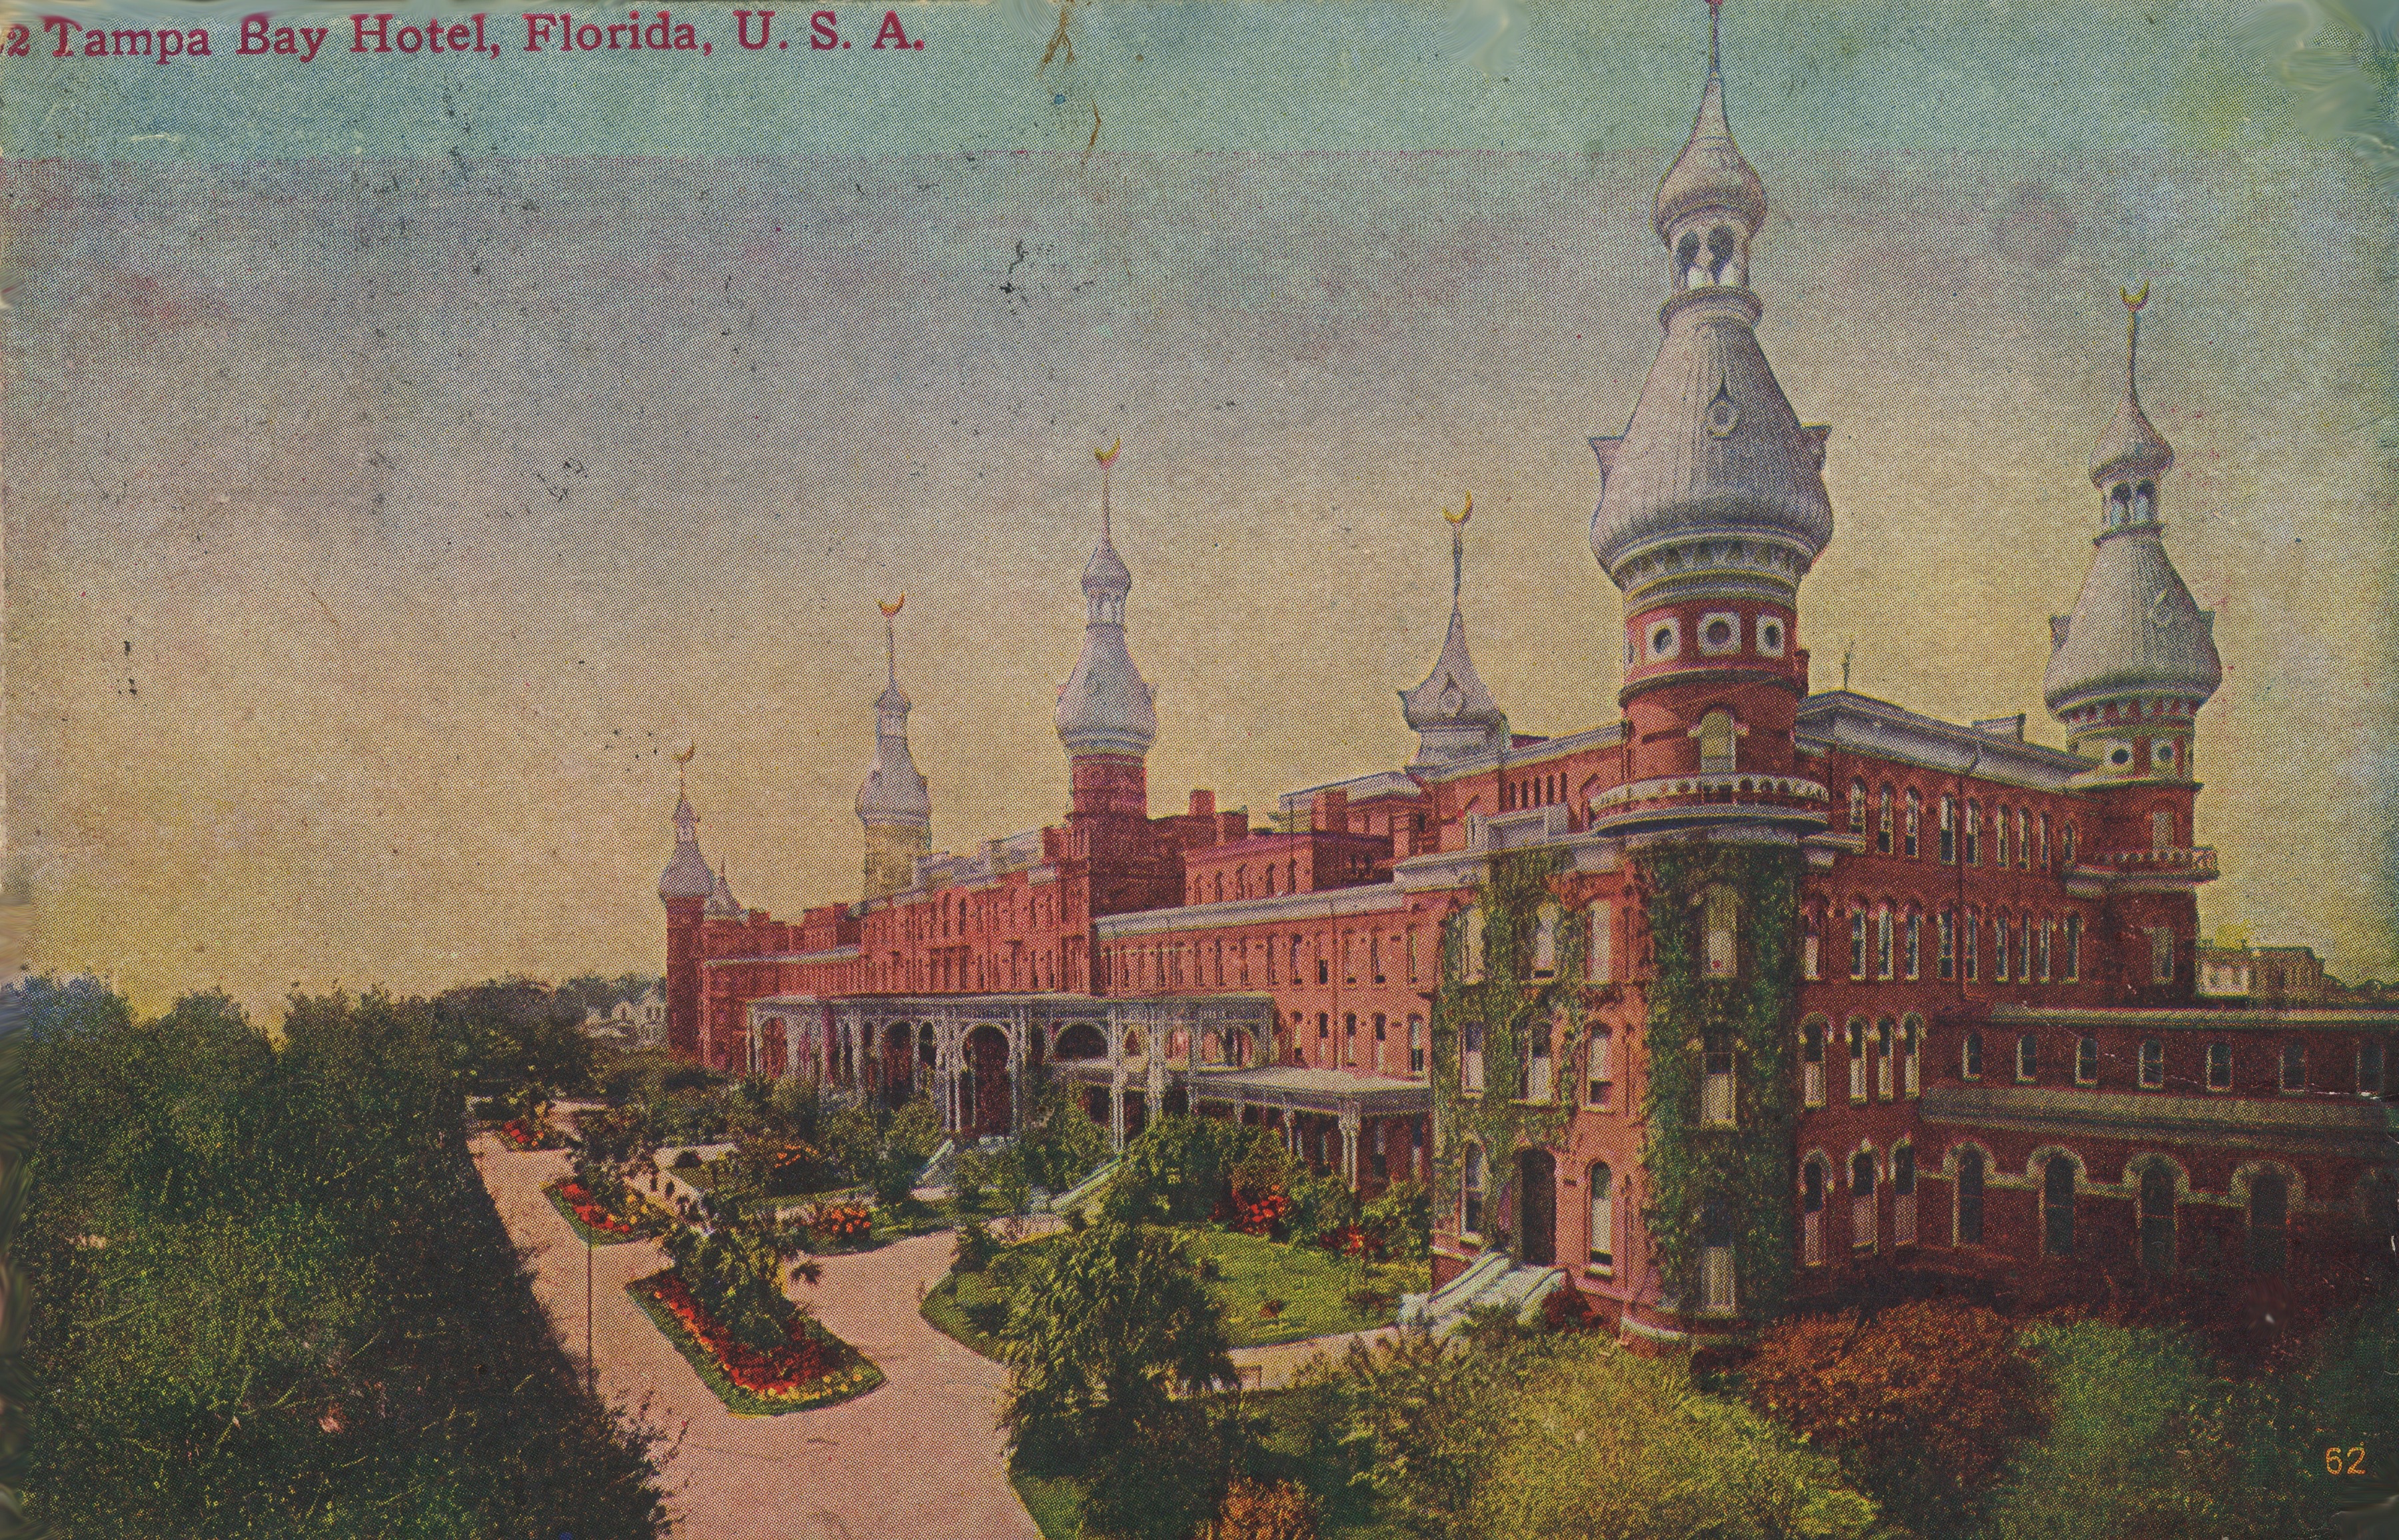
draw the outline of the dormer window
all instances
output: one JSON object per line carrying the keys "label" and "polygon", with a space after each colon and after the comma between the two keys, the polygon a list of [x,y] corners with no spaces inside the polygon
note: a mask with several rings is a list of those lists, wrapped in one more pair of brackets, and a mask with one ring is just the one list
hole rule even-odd
{"label": "dormer window", "polygon": [[1699,287],[1705,281],[1705,271],[1700,261],[1701,247],[1701,238],[1697,231],[1688,231],[1680,238],[1675,253],[1678,288],[1684,290]]}
{"label": "dormer window", "polygon": [[1738,247],[1737,239],[1729,228],[1719,225],[1713,230],[1708,237],[1710,280],[1715,284],[1723,284],[1728,281],[1739,282],[1741,276],[1735,264]]}

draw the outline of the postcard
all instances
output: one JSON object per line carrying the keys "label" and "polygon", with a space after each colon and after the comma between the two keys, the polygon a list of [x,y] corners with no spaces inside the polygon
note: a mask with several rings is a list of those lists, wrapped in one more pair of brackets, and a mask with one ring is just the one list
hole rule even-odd
{"label": "postcard", "polygon": [[7,725],[0,850],[0,1532],[85,1537],[797,1540],[797,1536],[2127,1540],[2399,1535],[2399,965],[2394,928],[2392,27],[2379,8],[2304,2],[991,0],[495,8],[65,0],[0,17],[0,494]]}

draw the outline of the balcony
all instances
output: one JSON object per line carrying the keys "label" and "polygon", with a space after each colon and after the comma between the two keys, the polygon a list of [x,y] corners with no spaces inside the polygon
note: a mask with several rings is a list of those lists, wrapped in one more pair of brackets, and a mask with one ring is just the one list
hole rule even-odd
{"label": "balcony", "polygon": [[1603,790],[1590,803],[1590,828],[1613,831],[1654,824],[1759,822],[1792,824],[1809,831],[1821,831],[1829,820],[1830,793],[1823,784],[1796,776],[1724,771],[1656,777],[1627,783]]}
{"label": "balcony", "polygon": [[2217,875],[2214,847],[2142,847],[2120,850],[2083,852],[2068,875],[2116,883],[2158,883],[2166,886],[2214,880]]}

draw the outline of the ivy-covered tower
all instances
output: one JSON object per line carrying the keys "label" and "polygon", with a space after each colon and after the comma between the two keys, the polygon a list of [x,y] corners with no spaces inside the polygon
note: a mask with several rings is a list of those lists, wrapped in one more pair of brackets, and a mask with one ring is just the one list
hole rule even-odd
{"label": "ivy-covered tower", "polygon": [[1603,480],[1590,539],[1598,561],[1623,595],[1623,707],[1630,727],[1629,786],[1601,824],[1628,833],[1749,821],[1791,833],[1823,827],[1822,804],[1783,780],[1794,772],[1796,707],[1807,691],[1808,655],[1798,644],[1797,586],[1832,535],[1833,513],[1821,474],[1827,427],[1801,424],[1767,361],[1754,331],[1762,308],[1749,284],[1753,242],[1768,211],[1764,188],[1728,128],[1713,4],[1709,63],[1694,128],[1657,191],[1651,225],[1668,252],[1671,294],[1660,312],[1664,336],[1623,434],[1593,439]]}
{"label": "ivy-covered tower", "polygon": [[897,683],[894,619],[905,601],[905,596],[881,608],[886,622],[887,686],[876,700],[875,758],[856,797],[855,811],[862,826],[864,839],[863,898],[874,900],[905,889],[913,885],[915,859],[930,851],[931,805],[928,783],[915,764],[907,737],[907,721],[912,702]]}
{"label": "ivy-covered tower", "polygon": [[2067,731],[2072,749],[2094,762],[2077,780],[2092,791],[2100,815],[2077,859],[2108,872],[2116,990],[2125,998],[2156,1005],[2189,998],[2197,925],[2195,885],[2216,875],[2213,854],[2195,840],[2193,741],[2196,715],[2221,682],[2222,669],[2212,634],[2213,615],[2198,605],[2164,549],[2160,494],[2175,455],[2141,406],[2136,375],[2138,321],[2149,292],[2146,283],[2137,295],[2125,290],[2127,360],[2122,399],[2093,453],[2089,477],[2101,496],[2101,519],[2092,562],[2071,615],[2051,617],[2052,648],[2043,681],[2045,704]]}

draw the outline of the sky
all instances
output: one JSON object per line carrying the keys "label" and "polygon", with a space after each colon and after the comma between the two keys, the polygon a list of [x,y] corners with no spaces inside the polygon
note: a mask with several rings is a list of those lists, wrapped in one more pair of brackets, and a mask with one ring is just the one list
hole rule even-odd
{"label": "sky", "polygon": [[[703,844],[746,902],[783,912],[857,894],[861,844],[849,802],[869,761],[887,599],[942,849],[1056,820],[1066,790],[1049,711],[1077,653],[1099,489],[1090,452],[1118,439],[1116,541],[1134,574],[1130,643],[1159,700],[1153,811],[1202,786],[1264,817],[1279,792],[1406,761],[1396,695],[1430,667],[1446,614],[1446,507],[1473,492],[1464,602],[1478,666],[1520,732],[1562,733],[1613,719],[1620,608],[1586,543],[1598,481],[1587,438],[1621,430],[1655,347],[1668,275],[1647,213],[1697,101],[1707,42],[1702,5],[948,4],[896,10],[916,49],[872,48],[882,11],[836,9],[847,48],[810,49],[801,12],[778,13],[789,48],[741,49],[726,9],[674,7],[710,54],[522,52],[520,12],[488,15],[500,57],[351,54],[349,11],[277,11],[274,24],[331,29],[317,59],[239,55],[235,18],[210,16],[208,59],[55,59],[45,30],[0,91],[0,468],[7,573],[7,915],[31,968],[104,972],[147,1008],[215,986],[271,1018],[284,992],[658,967],[674,765],[686,744]],[[2216,623],[2227,682],[2200,720],[2201,831],[2221,854],[2202,925],[2317,946],[2347,978],[2399,974],[2392,930],[2392,209],[2381,147],[2354,131],[2372,89],[2335,18],[2295,7],[1728,4],[1723,36],[1728,114],[1772,209],[1752,260],[1765,349],[1804,420],[1827,423],[1836,536],[1800,593],[1814,676],[1953,719],[2029,712],[2032,736],[2062,742],[2038,698],[2050,615],[2071,611],[2099,511],[2086,458],[2121,388],[2124,285],[2145,282],[2142,397],[2178,455],[2162,500],[2173,558]],[[129,29],[143,13],[90,7],[48,13]]]}

